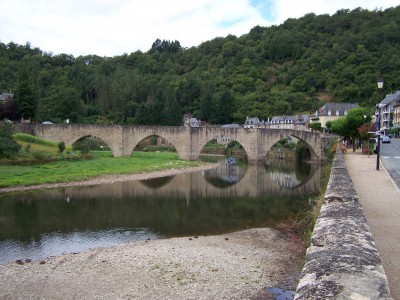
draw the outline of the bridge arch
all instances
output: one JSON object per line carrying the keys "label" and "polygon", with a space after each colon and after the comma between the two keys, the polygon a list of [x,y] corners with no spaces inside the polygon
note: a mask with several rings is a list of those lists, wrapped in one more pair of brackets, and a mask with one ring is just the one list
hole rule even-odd
{"label": "bridge arch", "polygon": [[248,143],[248,139],[245,138],[241,133],[244,129],[234,128],[207,127],[199,128],[199,138],[197,142],[197,147],[193,147],[193,159],[198,159],[202,149],[206,146],[206,144],[213,140],[218,140],[216,141],[222,144],[227,144],[233,141],[238,142],[243,148],[246,153],[247,158],[252,155],[248,154],[251,152],[251,144]]}
{"label": "bridge arch", "polygon": [[176,150],[178,155],[180,159],[185,159],[185,149],[183,148],[184,144],[180,140],[180,136],[177,132],[179,133],[181,129],[180,127],[149,126],[148,126],[128,126],[123,134],[125,136],[123,144],[124,144],[123,156],[130,156],[138,144],[145,139],[152,136],[158,136],[167,140]]}
{"label": "bridge arch", "polygon": [[95,135],[91,134],[89,135],[84,135],[80,137],[71,137],[69,141],[67,142],[63,141],[68,145],[72,145],[81,140],[87,138],[91,137],[99,140],[106,144],[110,149],[114,156],[114,154],[112,144],[110,144],[110,142],[105,139]]}
{"label": "bridge arch", "polygon": [[[272,147],[275,144],[282,139],[290,136],[295,138],[302,142],[306,145],[310,152],[311,156],[311,160],[321,160],[321,143],[320,139],[317,139],[315,134],[307,131],[286,129],[284,130],[268,129],[263,133],[267,136],[261,140],[265,141],[264,142],[259,154],[262,157],[266,157],[267,153]],[[319,153],[317,152],[319,149]]]}

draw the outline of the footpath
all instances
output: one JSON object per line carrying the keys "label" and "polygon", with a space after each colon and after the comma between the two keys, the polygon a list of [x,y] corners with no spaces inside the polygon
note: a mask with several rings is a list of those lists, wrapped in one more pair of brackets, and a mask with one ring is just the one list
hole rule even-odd
{"label": "footpath", "polygon": [[359,197],[359,201],[362,207],[381,259],[384,270],[388,279],[391,296],[394,300],[400,300],[400,189],[393,180],[381,163],[379,170],[376,170],[376,155],[362,155],[361,150],[354,152],[347,152],[344,156],[345,163],[357,193]]}

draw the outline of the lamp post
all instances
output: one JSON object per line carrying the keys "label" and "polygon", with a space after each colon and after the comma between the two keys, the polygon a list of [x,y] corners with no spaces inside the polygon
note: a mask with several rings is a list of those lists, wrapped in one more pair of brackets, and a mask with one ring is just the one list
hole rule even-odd
{"label": "lamp post", "polygon": [[[368,159],[370,155],[370,151],[369,130],[370,126],[368,126],[366,120],[367,120],[367,116],[365,113],[364,117],[365,125],[367,129],[367,143]],[[365,150],[363,149],[362,149],[363,151]]]}
{"label": "lamp post", "polygon": [[[377,147],[376,151],[377,153],[376,170],[379,170],[379,166],[380,148],[380,125],[381,105],[379,104],[376,105],[377,111],[376,119],[378,123],[378,128],[377,143]],[[381,76],[377,81],[378,89],[382,89],[383,88],[384,80]]]}

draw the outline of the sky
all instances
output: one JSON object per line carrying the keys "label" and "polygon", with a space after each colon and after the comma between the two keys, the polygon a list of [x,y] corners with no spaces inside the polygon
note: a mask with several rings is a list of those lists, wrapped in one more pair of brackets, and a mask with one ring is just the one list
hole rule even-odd
{"label": "sky", "polygon": [[353,9],[359,7],[370,10],[383,9],[400,5],[399,0],[232,0],[0,0],[0,42],[7,44],[11,42],[24,46],[28,41],[33,48],[37,47],[46,52],[55,55],[63,53],[71,54],[75,57],[94,54],[95,55],[111,57],[138,51],[147,52],[157,38],[162,40],[179,41],[182,47],[198,46],[203,42],[231,34],[239,37],[258,25],[264,27],[282,24],[287,18],[299,18],[308,13],[331,15],[341,9]]}

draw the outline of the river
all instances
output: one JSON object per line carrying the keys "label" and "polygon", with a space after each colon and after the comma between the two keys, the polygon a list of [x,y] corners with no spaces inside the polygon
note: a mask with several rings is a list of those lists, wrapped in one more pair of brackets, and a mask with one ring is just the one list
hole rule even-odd
{"label": "river", "polygon": [[19,259],[40,259],[65,253],[81,252],[91,248],[104,247],[139,240],[167,238],[171,237],[219,234],[255,227],[274,227],[291,215],[310,208],[310,197],[319,193],[321,187],[322,167],[318,164],[297,164],[280,161],[259,165],[249,165],[242,163],[234,165],[221,164],[217,169],[153,179],[57,189],[0,194],[0,264]]}

